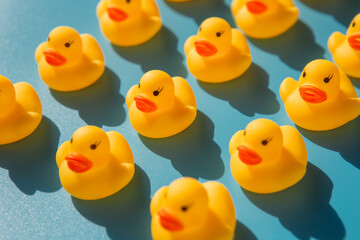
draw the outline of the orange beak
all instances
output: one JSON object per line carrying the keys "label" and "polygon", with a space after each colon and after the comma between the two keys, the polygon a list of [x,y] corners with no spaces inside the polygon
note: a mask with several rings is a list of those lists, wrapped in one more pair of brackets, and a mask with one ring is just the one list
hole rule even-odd
{"label": "orange beak", "polygon": [[136,106],[138,109],[139,110],[146,113],[150,113],[156,111],[157,109],[157,108],[156,104],[146,98],[142,96],[138,95],[139,96],[135,96],[134,101],[135,99]]}
{"label": "orange beak", "polygon": [[46,62],[51,65],[54,66],[60,66],[66,63],[67,61],[67,59],[58,52],[54,50],[50,49],[46,50],[43,53],[45,57]]}
{"label": "orange beak", "polygon": [[160,223],[166,230],[171,231],[179,231],[183,229],[184,228],[181,222],[176,218],[168,212],[163,208],[157,214],[159,215],[160,219]]}
{"label": "orange beak", "polygon": [[260,14],[266,11],[267,10],[267,6],[263,3],[259,1],[253,0],[254,1],[250,1],[246,2],[246,6],[248,10],[249,11],[254,14]]}
{"label": "orange beak", "polygon": [[360,33],[355,33],[357,34],[352,34],[348,39],[349,45],[355,50],[356,50],[360,51]]}
{"label": "orange beak", "polygon": [[108,7],[107,9],[108,15],[110,18],[111,19],[114,21],[120,22],[126,20],[128,18],[128,14],[124,11],[118,8],[114,7]]}
{"label": "orange beak", "polygon": [[194,43],[196,52],[200,55],[204,57],[208,57],[213,55],[217,53],[217,49],[214,45],[207,41],[203,40],[196,40]]}
{"label": "orange beak", "polygon": [[92,167],[93,163],[88,159],[84,156],[80,154],[76,153],[71,153],[65,157],[65,160],[67,160],[67,164],[70,170],[74,171],[75,172],[80,173],[84,172],[88,170]]}
{"label": "orange beak", "polygon": [[255,151],[243,145],[237,147],[239,159],[244,163],[248,165],[255,165],[261,163],[262,159]]}
{"label": "orange beak", "polygon": [[309,103],[319,103],[324,102],[327,98],[327,96],[325,92],[320,89],[310,85],[304,85],[299,88],[300,95],[303,100]]}

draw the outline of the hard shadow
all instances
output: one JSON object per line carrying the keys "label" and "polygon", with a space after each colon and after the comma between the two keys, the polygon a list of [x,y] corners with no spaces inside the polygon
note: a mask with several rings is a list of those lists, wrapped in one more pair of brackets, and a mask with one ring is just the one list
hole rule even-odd
{"label": "hard shadow", "polygon": [[166,27],[162,26],[161,30],[156,34],[154,38],[143,44],[137,46],[131,47],[120,47],[112,44],[113,49],[122,57],[130,61],[141,65],[142,70],[145,72],[156,69],[165,71],[172,76],[176,76],[187,77],[187,70],[183,63],[184,58],[182,54],[177,50],[178,40],[176,36]]}
{"label": "hard shadow", "polygon": [[301,71],[305,66],[309,62],[315,59],[320,59],[324,58],[325,50],[319,45],[315,41],[315,39],[312,31],[306,24],[299,20],[295,25],[286,32],[278,37],[267,39],[254,39],[248,38],[252,43],[265,51],[278,55],[281,60],[286,64],[292,68]]}
{"label": "hard shadow", "polygon": [[301,133],[305,137],[316,144],[328,149],[339,152],[343,159],[344,159],[360,170],[360,149],[359,145],[360,141],[360,116],[358,118],[340,127],[333,130],[327,131],[313,131],[307,130],[297,126],[297,128]]}
{"label": "hard shadow", "polygon": [[110,126],[117,126],[124,122],[126,115],[123,105],[125,102],[125,98],[119,93],[120,85],[120,80],[113,71],[105,67],[105,71],[99,80],[92,85],[82,90],[70,92],[61,92],[53,90],[49,90],[56,100],[67,107],[78,110],[80,118],[84,120],[87,124],[102,127],[103,125]]}
{"label": "hard shadow", "polygon": [[264,211],[279,218],[279,220],[284,227],[290,231],[299,239],[308,240],[313,238],[323,240],[335,240],[344,239],[345,235],[345,228],[343,223],[336,212],[329,203],[332,194],[333,184],[328,176],[313,164],[308,163],[307,172],[303,179],[293,187],[277,193],[269,194],[259,194],[253,193],[243,190],[245,194],[251,202]]}
{"label": "hard shadow", "polygon": [[200,87],[210,94],[218,98],[228,101],[231,106],[247,116],[253,116],[257,113],[264,114],[273,114],[279,111],[280,105],[276,98],[276,94],[268,88],[269,82],[269,76],[261,67],[253,63],[247,71],[243,75],[238,78],[228,82],[214,84],[198,81]]}
{"label": "hard shadow", "polygon": [[61,188],[61,184],[59,178],[58,169],[55,158],[59,140],[60,133],[58,128],[51,120],[44,116],[36,130],[30,135],[24,139],[14,143],[0,146],[0,167],[8,169],[10,178],[19,189],[19,190],[28,195],[33,195],[36,191],[47,192],[55,192]]}
{"label": "hard shadow", "polygon": [[109,197],[103,199],[90,201],[82,200],[72,197],[73,204],[79,213],[91,222],[105,227],[109,238],[114,239],[129,239],[138,240],[151,239],[151,226],[150,203],[150,182],[148,177],[144,171],[139,166],[135,165],[135,173],[133,178],[128,185],[117,193]]}
{"label": "hard shadow", "polygon": [[348,26],[355,15],[359,13],[360,3],[358,0],[306,0],[302,0],[305,4],[318,11],[332,15],[333,15],[336,20],[346,26]]}
{"label": "hard shadow", "polygon": [[235,235],[234,240],[257,240],[257,237],[244,225],[237,220],[236,224]]}
{"label": "hard shadow", "polygon": [[220,156],[221,150],[219,146],[213,141],[214,133],[214,123],[205,114],[200,111],[198,111],[195,121],[184,131],[172,137],[160,139],[153,139],[144,137],[140,135],[140,138],[144,145],[154,153],[170,160],[174,168],[184,176],[190,176],[198,179],[200,177],[206,179],[218,179],[224,174],[224,164]]}

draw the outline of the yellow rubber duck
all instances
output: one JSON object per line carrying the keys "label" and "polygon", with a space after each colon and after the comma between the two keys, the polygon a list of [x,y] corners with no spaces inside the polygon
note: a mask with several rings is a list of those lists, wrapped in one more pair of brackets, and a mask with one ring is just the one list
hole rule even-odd
{"label": "yellow rubber duck", "polygon": [[360,100],[357,96],[356,92],[351,82],[344,72],[338,69],[334,63],[326,60],[319,59],[311,62],[306,65],[300,77],[299,82],[289,77],[284,80],[280,87],[280,97],[284,103],[287,114],[294,123],[303,128],[310,130],[320,131],[329,130],[339,127],[356,118],[360,113]]}
{"label": "yellow rubber duck", "polygon": [[339,32],[334,32],[329,38],[328,43],[328,47],[332,55],[335,62],[339,67],[342,70],[347,74],[353,77],[360,78],[360,13],[355,16],[350,25],[345,36]]}
{"label": "yellow rubber duck", "polygon": [[129,115],[130,123],[138,133],[144,136],[152,138],[162,138],[174,135],[186,129],[194,120],[197,114],[196,101],[194,94],[189,84],[184,78],[178,77],[171,78],[167,73],[159,70],[151,70],[143,75],[138,85],[134,85],[128,92],[126,98],[126,103],[129,110]]}
{"label": "yellow rubber duck", "polygon": [[185,54],[187,57],[187,65],[189,70],[198,80],[206,82],[215,83],[228,81],[240,76],[248,69],[251,64],[251,56],[249,47],[246,39],[240,31],[236,29],[231,29],[231,26],[223,19],[216,17],[211,17],[202,22],[197,35],[189,37],[186,41],[184,47]]}
{"label": "yellow rubber duck", "polygon": [[35,90],[31,85],[25,82],[19,82],[14,84],[7,78],[1,75],[0,76],[0,145],[6,144],[18,141],[30,135],[37,127],[40,123],[42,118],[42,107],[40,99]]}
{"label": "yellow rubber duck", "polygon": [[121,46],[133,46],[141,44],[151,39],[161,28],[162,24],[159,10],[154,0],[101,0],[97,7],[97,16],[99,20],[101,29],[106,38],[113,44]]}
{"label": "yellow rubber duck", "polygon": [[234,134],[229,143],[229,149],[231,156],[231,169],[233,176],[240,186],[249,191],[257,193],[272,193],[280,191],[292,186],[302,179],[306,172],[307,158],[307,153],[305,144],[299,132],[294,127],[288,126],[279,126],[273,121],[266,119],[255,119],[246,126],[245,130],[241,130]]}
{"label": "yellow rubber duck", "polygon": [[153,240],[232,240],[234,236],[234,232],[236,224],[236,219],[234,205],[231,197],[225,186],[218,182],[214,181],[207,182],[202,184],[195,179],[189,177],[185,177],[176,180],[169,185],[161,188],[156,192],[151,202],[150,207],[152,217],[151,228]]}
{"label": "yellow rubber duck", "polygon": [[70,141],[67,141],[60,146],[56,155],[56,161],[59,168],[60,181],[65,190],[75,197],[80,199],[89,200],[94,200],[104,198],[117,192],[128,184],[134,175],[134,160],[132,152],[125,138],[120,133],[113,131],[105,132],[101,129],[95,126],[84,126],[75,131]]}
{"label": "yellow rubber duck", "polygon": [[292,0],[233,0],[231,7],[231,11],[235,19],[236,24],[240,27],[247,36],[260,39],[271,38],[279,35],[285,32],[295,24],[299,16],[299,10],[294,4]]}
{"label": "yellow rubber duck", "polygon": [[46,42],[41,43],[37,48],[35,54],[35,58],[37,62],[40,75],[43,81],[52,89],[59,91],[75,91],[86,87],[97,81],[105,70],[104,57],[101,49],[95,38],[88,34],[79,34],[75,29],[64,26],[60,26],[51,31]]}

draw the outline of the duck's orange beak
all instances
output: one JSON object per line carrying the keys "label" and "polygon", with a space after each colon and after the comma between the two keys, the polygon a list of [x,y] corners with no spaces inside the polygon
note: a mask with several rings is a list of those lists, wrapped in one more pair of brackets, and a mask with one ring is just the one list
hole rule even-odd
{"label": "duck's orange beak", "polygon": [[54,66],[60,66],[66,63],[67,61],[67,59],[58,52],[54,50],[50,49],[46,50],[43,53],[45,57],[46,62],[51,65]]}
{"label": "duck's orange beak", "polygon": [[110,18],[111,19],[114,21],[120,22],[126,20],[128,18],[128,14],[124,11],[118,8],[114,7],[108,7],[107,9],[108,15]]}
{"label": "duck's orange beak", "polygon": [[65,157],[65,160],[67,160],[67,164],[70,170],[74,171],[75,172],[80,173],[84,172],[88,170],[92,167],[93,163],[88,159],[84,156],[78,153],[71,153]]}
{"label": "duck's orange beak", "polygon": [[146,113],[150,113],[156,111],[157,109],[157,105],[148,99],[140,95],[136,95],[134,99],[136,104],[136,107],[141,111]]}
{"label": "duck's orange beak", "polygon": [[243,145],[237,147],[239,159],[244,163],[250,165],[255,165],[260,163],[261,161],[262,163],[262,158],[253,150]]}
{"label": "duck's orange beak", "polygon": [[266,11],[267,10],[267,6],[263,3],[259,1],[253,0],[254,1],[250,1],[246,2],[246,6],[248,10],[249,11],[254,14],[260,14]]}
{"label": "duck's orange beak", "polygon": [[194,43],[196,52],[200,55],[204,57],[208,57],[213,55],[217,53],[217,49],[214,45],[209,42],[205,40],[196,40]]}
{"label": "duck's orange beak", "polygon": [[348,39],[349,45],[355,50],[356,50],[360,51],[360,33],[355,33],[357,34],[352,34]]}
{"label": "duck's orange beak", "polygon": [[177,218],[172,215],[167,211],[163,208],[157,214],[159,215],[161,224],[166,230],[171,231],[179,231],[183,229],[184,228],[182,224]]}
{"label": "duck's orange beak", "polygon": [[327,98],[326,92],[325,92],[318,88],[311,85],[304,85],[299,88],[300,95],[303,100],[309,103],[319,103],[324,102]]}

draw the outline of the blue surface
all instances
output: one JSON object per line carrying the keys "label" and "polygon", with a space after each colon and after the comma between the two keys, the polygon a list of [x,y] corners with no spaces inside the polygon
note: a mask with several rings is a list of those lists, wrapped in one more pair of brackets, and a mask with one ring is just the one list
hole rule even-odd
{"label": "blue surface", "polygon": [[[152,196],[159,188],[182,176],[192,176],[202,181],[217,180],[226,185],[232,196],[236,207],[237,217],[236,239],[360,239],[360,173],[360,118],[336,130],[325,132],[315,132],[299,129],[303,136],[308,150],[309,164],[305,178],[293,187],[280,193],[265,195],[254,194],[241,189],[231,175],[229,164],[228,142],[233,134],[247,125],[251,120],[262,117],[269,118],[281,125],[294,125],[287,116],[278,93],[279,85],[284,78],[290,76],[297,79],[302,69],[308,61],[318,58],[332,59],[325,45],[329,36],[334,31],[345,32],[353,16],[360,11],[359,0],[295,0],[301,12],[299,21],[290,31],[279,37],[268,40],[249,40],[254,63],[243,76],[231,82],[213,85],[198,82],[187,70],[182,46],[188,37],[196,32],[199,25],[205,18],[212,16],[223,17],[235,26],[229,8],[230,0],[195,0],[189,3],[168,3],[158,0],[164,24],[163,28],[151,41],[138,47],[122,48],[111,45],[101,34],[95,12],[97,0],[11,0],[0,0],[0,74],[5,75],[14,82],[27,81],[35,87],[43,103],[44,117],[38,129],[29,137],[19,142],[0,147],[0,239],[150,239],[150,220],[149,205]],[[55,162],[56,148],[63,142],[69,140],[76,129],[87,124],[94,124],[107,130],[116,130],[122,133],[129,143],[135,156],[136,168],[135,176],[128,186],[112,197],[96,201],[84,201],[73,198],[61,187]],[[199,113],[195,121],[187,130],[171,138],[155,140],[139,136],[132,128],[128,119],[125,98],[128,89],[139,81],[144,72],[152,69],[162,69],[170,74],[183,76],[189,81],[197,97]],[[59,25],[70,25],[82,33],[89,33],[97,38],[105,55],[107,68],[102,78],[94,85],[78,92],[64,93],[52,91],[40,80],[34,58],[34,51],[38,44],[46,39],[50,30]],[[359,94],[360,79],[352,79]]]}

